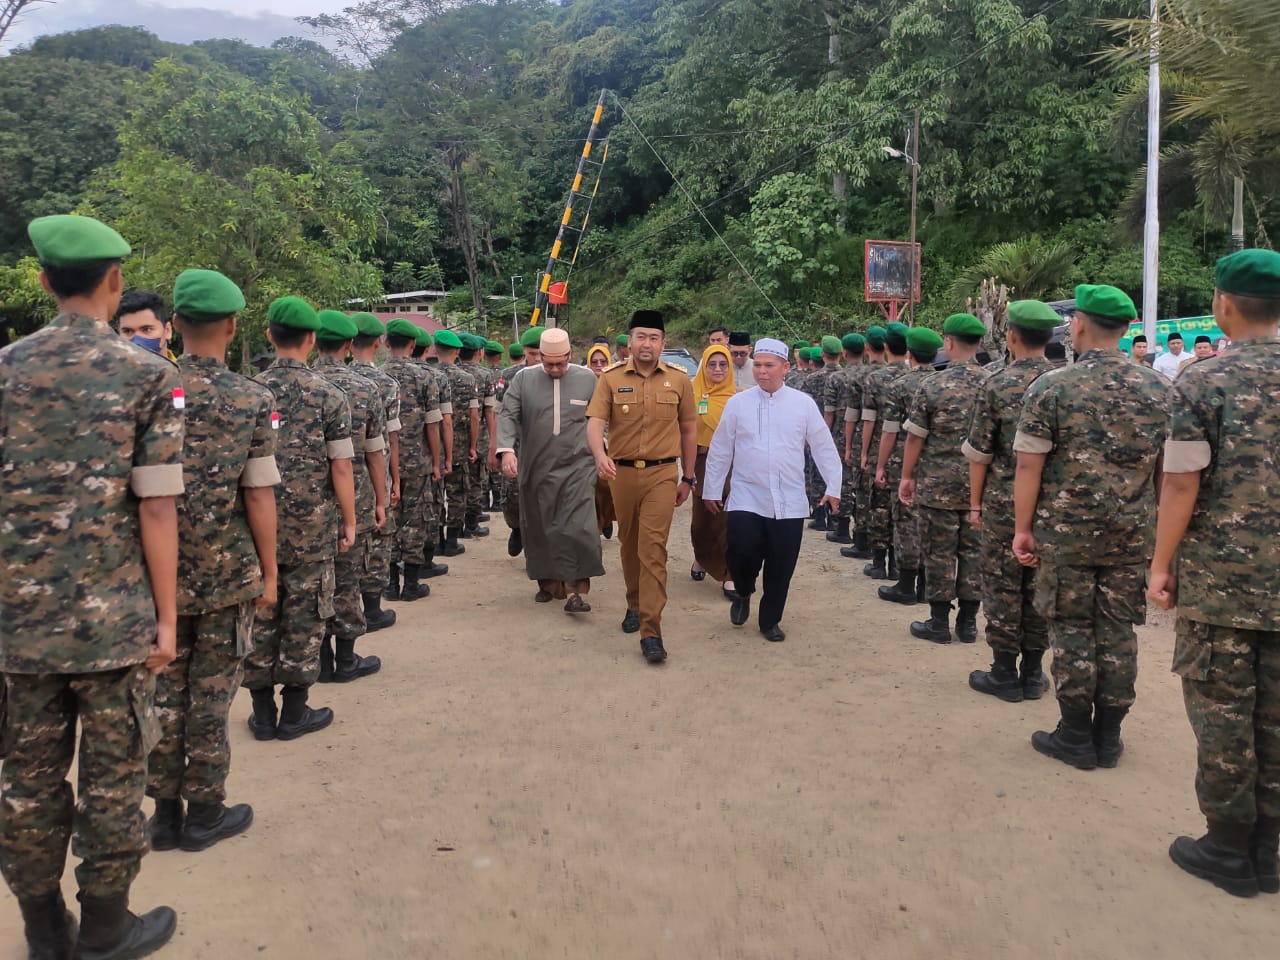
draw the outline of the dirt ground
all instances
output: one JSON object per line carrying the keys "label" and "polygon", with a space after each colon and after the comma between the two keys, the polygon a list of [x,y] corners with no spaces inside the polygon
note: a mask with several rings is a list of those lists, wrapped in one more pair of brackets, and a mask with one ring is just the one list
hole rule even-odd
{"label": "dirt ground", "polygon": [[[1280,897],[1237,900],[1176,870],[1166,856],[1172,837],[1202,827],[1192,791],[1194,745],[1172,674],[1170,621],[1141,629],[1140,696],[1125,730],[1126,752],[1118,769],[1079,773],[1034,753],[1027,737],[1056,721],[1053,699],[1011,706],[969,691],[967,673],[988,663],[986,645],[938,647],[910,638],[905,623],[923,611],[880,602],[861,570],[816,533],[808,533],[784,623],[787,642],[768,645],[751,626],[733,629],[715,583],[689,580],[688,508],[677,513],[664,632],[671,659],[656,669],[641,661],[637,639],[618,630],[625,604],[615,542],[604,543],[608,575],[594,584],[592,613],[573,620],[556,605],[536,606],[521,561],[505,557],[506,529],[496,515],[489,539],[471,542],[427,600],[397,607],[401,622],[361,644],[384,659],[383,673],[351,685],[317,688],[313,701],[337,711],[331,729],[292,743],[255,743],[244,726],[250,699],[242,692],[233,709],[231,799],[255,805],[252,831],[200,854],[172,852],[148,855],[133,895],[138,908],[168,902],[179,912],[179,932],[164,958],[698,958],[987,958],[997,956],[1131,958],[1265,955],[1280,942]],[[0,895],[0,960],[24,958],[16,904]]]}

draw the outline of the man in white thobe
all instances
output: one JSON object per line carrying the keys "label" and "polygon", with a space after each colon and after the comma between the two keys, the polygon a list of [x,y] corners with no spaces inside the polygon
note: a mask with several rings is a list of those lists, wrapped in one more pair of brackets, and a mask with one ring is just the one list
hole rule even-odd
{"label": "man in white thobe", "polygon": [[[804,523],[810,514],[804,479],[806,442],[827,489],[821,503],[837,509],[842,478],[840,458],[822,414],[812,397],[782,383],[789,368],[787,345],[769,337],[755,343],[753,369],[756,386],[730,397],[709,447],[703,496],[709,511],[726,510],[728,566],[738,595],[730,607],[733,625],[746,623],[757,579],[763,567],[763,589],[757,625],[766,639],[777,643],[785,639],[780,623],[802,540]],[[726,480],[732,477],[727,505],[722,503]]]}

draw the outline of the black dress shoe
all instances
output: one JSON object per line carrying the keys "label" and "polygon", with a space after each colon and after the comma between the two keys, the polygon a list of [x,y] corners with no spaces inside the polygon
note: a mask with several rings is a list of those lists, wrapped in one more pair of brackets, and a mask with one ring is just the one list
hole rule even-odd
{"label": "black dress shoe", "polygon": [[701,582],[705,580],[706,573],[705,570],[698,570],[691,568],[690,571],[690,576],[693,581],[697,582]]}
{"label": "black dress shoe", "polygon": [[767,641],[774,642],[781,642],[785,640],[785,632],[776,624],[768,628],[763,628],[761,632],[763,636]]}
{"label": "black dress shoe", "polygon": [[746,597],[739,595],[732,601],[730,611],[730,619],[732,624],[736,626],[741,626],[745,623],[749,616],[750,610],[750,601],[749,596]]}
{"label": "black dress shoe", "polygon": [[519,528],[512,528],[508,538],[507,549],[508,555],[513,558],[519,556],[523,549],[521,532]]}
{"label": "black dress shoe", "polygon": [[605,524],[602,532],[603,536],[606,540],[611,540],[613,536],[614,526],[612,522],[610,522]]}
{"label": "black dress shoe", "polygon": [[665,661],[667,655],[660,637],[646,637],[641,640],[641,647],[642,653],[647,662],[653,664],[657,664]]}
{"label": "black dress shoe", "polygon": [[623,633],[634,633],[639,631],[640,627],[640,623],[638,611],[627,610],[621,625]]}

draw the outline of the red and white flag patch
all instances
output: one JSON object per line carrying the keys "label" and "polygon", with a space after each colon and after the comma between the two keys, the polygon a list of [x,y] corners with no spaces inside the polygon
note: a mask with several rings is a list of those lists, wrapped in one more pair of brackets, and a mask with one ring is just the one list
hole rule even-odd
{"label": "red and white flag patch", "polygon": [[172,393],[173,407],[178,410],[183,410],[185,407],[185,392],[183,388],[179,387],[174,389]]}
{"label": "red and white flag patch", "polygon": [[278,411],[273,411],[271,415],[271,429],[278,430],[280,426],[280,415]]}

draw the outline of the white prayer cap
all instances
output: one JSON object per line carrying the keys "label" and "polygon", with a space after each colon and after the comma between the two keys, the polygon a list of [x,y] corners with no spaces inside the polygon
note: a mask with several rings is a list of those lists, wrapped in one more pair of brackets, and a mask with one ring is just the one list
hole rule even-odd
{"label": "white prayer cap", "polygon": [[554,357],[564,356],[571,352],[571,346],[569,336],[565,330],[558,328],[552,328],[544,331],[540,338],[540,350],[542,354]]}
{"label": "white prayer cap", "polygon": [[754,353],[758,355],[762,353],[775,356],[785,361],[789,360],[789,352],[786,344],[776,339],[770,338],[763,338],[755,342],[754,349]]}

